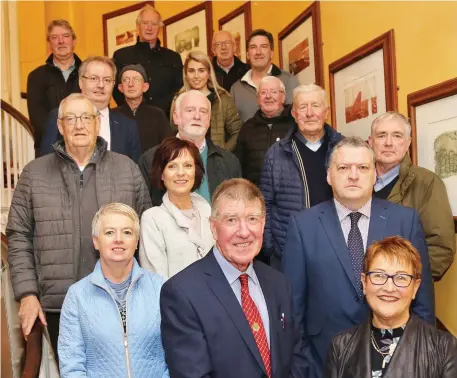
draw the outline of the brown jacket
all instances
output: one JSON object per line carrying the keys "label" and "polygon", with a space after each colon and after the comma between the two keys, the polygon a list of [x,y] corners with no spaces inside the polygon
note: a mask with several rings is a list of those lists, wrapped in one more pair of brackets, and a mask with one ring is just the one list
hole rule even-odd
{"label": "brown jacket", "polygon": [[[215,94],[211,106],[211,119],[210,126],[211,140],[218,146],[226,149],[230,151],[234,150],[239,132],[241,128],[242,124],[240,117],[233,101],[228,92],[224,90],[219,91],[220,100]],[[172,127],[176,130],[177,128],[173,121],[173,115],[176,97],[173,101],[171,108],[171,116],[170,116]]]}
{"label": "brown jacket", "polygon": [[432,274],[435,279],[440,278],[446,271],[453,261],[456,248],[456,243],[453,218],[447,194],[445,185],[438,175],[424,168],[413,165],[409,156],[406,154],[401,163],[400,168],[399,178],[388,197],[388,201],[416,209],[420,216],[421,221],[423,225],[429,252]]}
{"label": "brown jacket", "polygon": [[[457,341],[451,334],[439,330],[415,316],[411,315],[404,332],[394,353],[383,378],[457,378]],[[370,341],[371,329],[371,318],[367,322],[341,333],[334,337],[328,356],[324,378],[372,378],[371,361],[371,345]]]}

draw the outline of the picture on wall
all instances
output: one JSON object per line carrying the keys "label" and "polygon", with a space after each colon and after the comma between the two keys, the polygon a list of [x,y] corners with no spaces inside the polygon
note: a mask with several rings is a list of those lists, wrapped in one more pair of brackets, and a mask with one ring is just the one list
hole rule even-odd
{"label": "picture on wall", "polygon": [[321,35],[320,10],[319,1],[312,3],[312,4],[279,33],[278,38],[279,44],[280,66],[283,69],[295,75],[301,84],[316,83],[324,88],[323,65],[322,40]]}
{"label": "picture on wall", "polygon": [[455,222],[457,227],[457,113],[457,77],[450,80],[407,95],[408,113],[411,123],[411,152],[413,163],[433,171],[442,179],[446,186],[447,192]]}
{"label": "picture on wall", "polygon": [[211,41],[213,32],[212,27],[212,6],[210,1],[205,2],[191,8],[164,21],[163,35],[164,37],[164,46],[175,51],[181,55],[183,62],[187,56],[188,52],[195,50],[203,51],[209,55],[211,54]]}
{"label": "picture on wall", "polygon": [[235,55],[244,62],[247,62],[246,51],[246,38],[250,35],[252,30],[251,21],[251,2],[246,2],[245,4],[237,8],[219,20],[219,30],[229,31],[233,35],[235,42]]}
{"label": "picture on wall", "polygon": [[134,4],[130,6],[122,8],[106,14],[102,15],[103,23],[104,45],[104,54],[107,56],[112,57],[115,51],[124,47],[134,45],[137,41],[138,34],[137,32],[136,21],[139,11],[147,4],[154,6],[154,1],[146,1],[140,3]]}
{"label": "picture on wall", "polygon": [[371,124],[375,117],[387,111],[397,109],[396,67],[395,63],[394,30],[389,31],[329,65],[330,80],[331,114],[333,127],[346,136],[358,136],[366,140],[370,133]]}

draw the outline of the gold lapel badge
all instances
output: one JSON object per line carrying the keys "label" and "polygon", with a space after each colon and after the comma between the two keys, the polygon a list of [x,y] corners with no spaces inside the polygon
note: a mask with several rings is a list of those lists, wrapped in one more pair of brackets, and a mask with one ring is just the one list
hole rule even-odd
{"label": "gold lapel badge", "polygon": [[260,328],[260,325],[256,322],[254,323],[253,323],[252,327],[251,327],[254,332],[258,332]]}

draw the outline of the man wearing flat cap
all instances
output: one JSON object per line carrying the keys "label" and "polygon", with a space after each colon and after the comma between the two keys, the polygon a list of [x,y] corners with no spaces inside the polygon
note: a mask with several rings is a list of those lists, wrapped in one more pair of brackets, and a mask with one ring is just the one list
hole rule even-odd
{"label": "man wearing flat cap", "polygon": [[125,103],[115,109],[132,120],[136,120],[141,146],[142,154],[150,148],[159,144],[167,137],[173,134],[170,124],[164,112],[159,108],[146,103],[144,99],[144,93],[148,91],[149,85],[144,67],[140,64],[131,64],[124,67],[120,72],[118,90],[125,95]]}

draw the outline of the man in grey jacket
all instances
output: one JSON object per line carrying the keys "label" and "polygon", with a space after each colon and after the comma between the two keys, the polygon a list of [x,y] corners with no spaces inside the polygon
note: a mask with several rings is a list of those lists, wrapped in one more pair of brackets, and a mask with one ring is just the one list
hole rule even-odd
{"label": "man in grey jacket", "polygon": [[[37,317],[48,326],[51,342],[56,353],[60,312],[65,295],[70,285],[92,272],[99,256],[92,243],[91,222],[100,206],[113,202],[125,203],[135,209],[139,215],[151,206],[148,191],[137,165],[128,157],[107,150],[107,142],[99,136],[100,118],[98,110],[83,94],[72,94],[61,102],[58,113],[58,130],[64,138],[53,145],[54,152],[34,160],[26,165],[20,177],[12,200],[6,232],[8,239],[8,259],[15,298],[20,302],[19,315],[24,336],[28,336]],[[123,247],[120,243],[112,247],[114,251]]]}
{"label": "man in grey jacket", "polygon": [[286,91],[285,104],[292,104],[293,97],[292,92],[299,84],[294,75],[282,70],[272,63],[273,52],[274,48],[274,40],[271,33],[262,29],[257,29],[251,33],[246,42],[247,55],[251,65],[251,69],[239,80],[234,83],[231,88],[230,93],[243,123],[254,116],[259,107],[257,101],[257,89],[262,78],[269,75],[279,78],[284,84]]}

